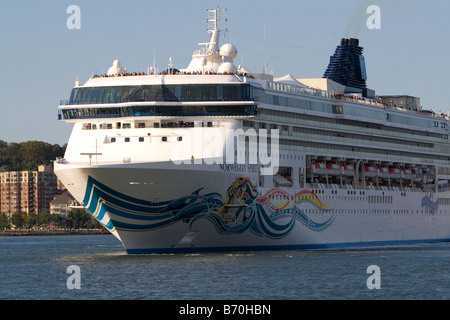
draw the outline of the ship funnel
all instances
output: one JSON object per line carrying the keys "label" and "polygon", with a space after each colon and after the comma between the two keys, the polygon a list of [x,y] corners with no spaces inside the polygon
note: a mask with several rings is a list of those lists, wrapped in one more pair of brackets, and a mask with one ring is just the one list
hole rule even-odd
{"label": "ship funnel", "polygon": [[342,37],[340,44],[336,49],[334,54],[330,57],[330,61],[323,77],[327,78],[346,86],[362,89],[366,88],[366,81],[367,79],[364,58],[362,54],[363,48],[359,46],[359,40],[354,38],[346,39]]}

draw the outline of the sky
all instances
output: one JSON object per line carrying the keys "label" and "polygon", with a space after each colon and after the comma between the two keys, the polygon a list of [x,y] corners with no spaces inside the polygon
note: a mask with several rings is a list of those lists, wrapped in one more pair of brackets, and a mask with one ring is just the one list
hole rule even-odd
{"label": "sky", "polygon": [[[22,142],[34,140],[63,145],[68,141],[73,124],[57,121],[57,110],[60,100],[68,100],[77,76],[81,84],[95,74],[106,73],[114,60],[119,59],[129,72],[146,71],[155,61],[160,70],[165,70],[171,56],[176,68],[185,68],[189,64],[193,51],[199,48],[198,44],[209,40],[206,10],[219,7],[227,10],[222,17],[228,19],[222,27],[227,29],[220,39],[221,44],[229,42],[237,46],[238,54],[234,64],[242,65],[251,72],[261,73],[265,62],[275,78],[290,74],[297,78],[321,78],[336,47],[342,38],[359,38],[365,59],[367,74],[367,87],[382,95],[404,94],[420,97],[423,109],[446,113],[450,112],[449,86],[450,64],[450,0],[325,0],[321,1],[285,0],[215,0],[166,0],[162,1],[144,0],[117,1],[113,0],[0,0],[0,140],[8,142]],[[75,20],[73,11],[67,10],[70,5],[77,5],[80,10],[79,20]],[[367,10],[370,5],[378,5],[379,15]],[[372,23],[379,22],[379,28],[368,28],[367,21]],[[79,29],[67,27],[69,19],[69,26],[79,21]]]}

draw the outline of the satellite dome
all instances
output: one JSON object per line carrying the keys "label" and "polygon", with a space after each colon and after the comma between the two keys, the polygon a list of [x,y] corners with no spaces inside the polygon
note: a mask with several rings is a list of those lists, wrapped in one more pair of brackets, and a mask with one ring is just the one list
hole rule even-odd
{"label": "satellite dome", "polygon": [[232,74],[237,72],[237,69],[235,65],[231,62],[224,62],[219,66],[218,71],[219,75],[221,72],[222,74],[227,73]]}
{"label": "satellite dome", "polygon": [[233,60],[236,58],[237,54],[237,48],[232,44],[229,43],[222,45],[220,49],[219,54],[223,56],[227,56],[229,57]]}
{"label": "satellite dome", "polygon": [[115,60],[114,59],[113,64],[108,70],[107,74],[110,75],[116,75],[121,74],[126,72],[126,68],[122,68],[119,60]]}

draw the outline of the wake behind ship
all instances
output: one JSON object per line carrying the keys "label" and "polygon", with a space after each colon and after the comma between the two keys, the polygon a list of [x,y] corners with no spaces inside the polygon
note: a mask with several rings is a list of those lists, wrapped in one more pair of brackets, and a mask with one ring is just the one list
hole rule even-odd
{"label": "wake behind ship", "polygon": [[79,203],[119,239],[129,254],[282,249],[336,248],[404,244],[450,240],[450,167],[449,118],[421,109],[419,98],[404,95],[380,96],[366,86],[367,75],[359,39],[343,39],[333,55],[322,79],[301,79],[288,75],[276,78],[266,73],[255,73],[235,64],[238,49],[232,44],[219,45],[219,9],[210,11],[210,41],[193,53],[191,63],[184,69],[174,68],[171,59],[167,69],[161,72],[154,66],[145,73],[130,72],[116,59],[106,75],[96,75],[83,84],[76,83],[69,100],[59,106],[59,120],[74,124],[64,158],[55,160],[55,173]]}

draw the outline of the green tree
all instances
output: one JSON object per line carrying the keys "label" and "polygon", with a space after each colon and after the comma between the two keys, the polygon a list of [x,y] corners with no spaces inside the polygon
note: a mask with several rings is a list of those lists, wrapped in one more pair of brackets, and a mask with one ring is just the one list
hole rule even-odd
{"label": "green tree", "polygon": [[58,214],[51,214],[50,218],[50,222],[56,225],[61,226],[63,222],[64,218],[60,215]]}
{"label": "green tree", "polygon": [[81,228],[86,228],[90,229],[95,228],[101,228],[102,226],[98,221],[89,214],[86,210],[82,209],[71,209],[67,216],[68,226],[74,228],[78,229]]}
{"label": "green tree", "polygon": [[103,227],[101,223],[93,217],[94,216],[89,215],[90,218],[87,223],[86,227],[89,229],[101,229]]}
{"label": "green tree", "polygon": [[51,221],[51,217],[50,213],[46,212],[40,212],[42,213],[38,213],[36,219],[36,224],[40,226],[43,226],[49,224]]}
{"label": "green tree", "polygon": [[10,229],[10,224],[8,216],[4,213],[0,213],[0,228],[9,229]]}
{"label": "green tree", "polygon": [[38,165],[44,164],[49,165],[55,158],[64,156],[66,145],[62,147],[57,144],[53,145],[42,141],[30,141],[19,143],[7,143],[1,140],[0,141],[0,167],[4,167],[5,169],[10,171],[37,170]]}
{"label": "green tree", "polygon": [[11,215],[11,219],[10,220],[12,224],[18,228],[22,228],[25,224],[25,216],[24,214],[20,212],[16,212]]}
{"label": "green tree", "polygon": [[30,228],[37,225],[37,214],[33,212],[32,212],[28,214],[24,214],[24,226]]}
{"label": "green tree", "polygon": [[80,228],[85,228],[87,223],[89,219],[89,217],[85,210],[81,209],[71,209],[67,215],[67,218],[69,221],[70,226],[77,229]]}

